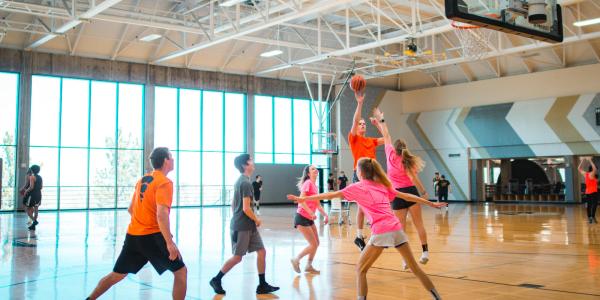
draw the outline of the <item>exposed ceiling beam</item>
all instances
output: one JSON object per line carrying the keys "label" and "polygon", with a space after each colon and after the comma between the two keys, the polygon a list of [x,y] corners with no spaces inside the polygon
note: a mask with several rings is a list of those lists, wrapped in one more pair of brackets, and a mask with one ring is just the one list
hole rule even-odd
{"label": "exposed ceiling beam", "polygon": [[333,1],[323,0],[301,9],[301,10],[274,18],[267,22],[245,28],[244,29],[226,36],[202,43],[196,45],[186,49],[173,52],[154,61],[153,63],[159,63],[210,47],[229,41],[238,37],[250,34],[299,18],[315,15],[322,12],[343,7],[349,4],[362,2],[362,0],[343,0]]}
{"label": "exposed ceiling beam", "polygon": [[30,44],[25,49],[30,50],[38,47],[53,39],[57,36],[66,32],[80,24],[85,20],[92,18],[105,10],[118,3],[122,0],[106,0],[95,6],[91,7],[86,11],[81,14],[76,18],[66,22],[53,33],[50,33],[44,36]]}

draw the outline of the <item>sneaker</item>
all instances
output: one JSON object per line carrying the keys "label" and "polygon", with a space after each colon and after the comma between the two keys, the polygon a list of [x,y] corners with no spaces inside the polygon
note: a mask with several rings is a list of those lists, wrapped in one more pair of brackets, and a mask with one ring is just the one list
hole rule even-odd
{"label": "sneaker", "polygon": [[256,213],[259,217],[261,215],[259,210],[258,209]]}
{"label": "sneaker", "polygon": [[224,295],[226,293],[224,289],[222,288],[221,281],[216,278],[212,278],[209,284],[213,289],[216,294]]}
{"label": "sneaker", "polygon": [[429,260],[428,251],[424,251],[421,256],[420,260],[418,261],[422,264],[427,264],[427,263]]}
{"label": "sneaker", "polygon": [[592,224],[593,223],[593,219],[594,218],[590,217],[588,219],[589,224]]}
{"label": "sneaker", "polygon": [[35,231],[36,226],[32,224],[32,225],[27,228],[30,230]]}
{"label": "sneaker", "polygon": [[256,292],[258,294],[266,294],[274,292],[280,289],[279,287],[275,287],[270,285],[267,283],[263,284],[259,284],[257,287]]}
{"label": "sneaker", "polygon": [[292,259],[290,260],[294,270],[297,273],[301,273],[300,267],[299,265],[299,261],[296,260],[296,259]]}
{"label": "sneaker", "polygon": [[37,221],[33,221],[32,225],[36,226],[37,225],[40,223],[36,220]]}
{"label": "sneaker", "polygon": [[310,273],[316,274],[320,274],[320,271],[316,269],[311,265],[308,265],[306,266],[304,271]]}
{"label": "sneaker", "polygon": [[355,244],[362,252],[366,245],[364,238],[360,237],[356,237],[354,241]]}

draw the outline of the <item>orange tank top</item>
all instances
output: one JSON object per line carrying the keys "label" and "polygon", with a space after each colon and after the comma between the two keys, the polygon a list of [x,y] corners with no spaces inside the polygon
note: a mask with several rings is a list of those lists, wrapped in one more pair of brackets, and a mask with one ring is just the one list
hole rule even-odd
{"label": "orange tank top", "polygon": [[591,173],[586,173],[585,176],[585,183],[586,187],[585,194],[592,194],[597,192],[598,190],[597,183],[597,179],[592,176],[591,177]]}

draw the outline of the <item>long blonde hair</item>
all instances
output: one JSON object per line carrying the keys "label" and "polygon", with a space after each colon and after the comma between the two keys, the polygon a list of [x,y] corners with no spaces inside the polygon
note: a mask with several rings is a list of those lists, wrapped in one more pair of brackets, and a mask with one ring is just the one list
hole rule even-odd
{"label": "long blonde hair", "polygon": [[394,146],[397,155],[401,156],[403,165],[405,169],[417,173],[421,171],[425,167],[425,162],[418,156],[412,154],[407,148],[406,144],[404,140],[399,139],[395,141]]}
{"label": "long blonde hair", "polygon": [[392,188],[392,185],[386,174],[380,164],[374,159],[364,157],[358,160],[357,166],[363,178],[369,180],[377,182],[389,188]]}
{"label": "long blonde hair", "polygon": [[313,165],[306,165],[303,170],[302,175],[299,179],[298,184],[297,182],[297,187],[299,191],[302,191],[302,187],[305,181],[310,179],[310,167]]}

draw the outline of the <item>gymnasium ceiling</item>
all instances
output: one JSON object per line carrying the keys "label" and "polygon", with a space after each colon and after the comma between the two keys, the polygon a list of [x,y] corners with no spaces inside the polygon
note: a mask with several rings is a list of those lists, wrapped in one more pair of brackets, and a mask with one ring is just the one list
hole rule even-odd
{"label": "gymnasium ceiling", "polygon": [[[600,25],[574,27],[572,22],[600,17],[600,0],[562,0],[565,41],[561,44],[548,44],[513,35],[501,33],[493,37],[484,60],[471,61],[462,57],[459,39],[443,14],[444,2],[440,0],[199,0],[52,0],[0,1],[0,47],[187,68],[303,81],[305,77],[314,83],[322,73],[323,82],[329,82],[332,74],[339,78],[356,60],[357,71],[370,79],[370,84],[401,90],[406,90],[487,79],[595,63],[600,63]],[[411,37],[420,49],[415,57],[407,57],[402,53]],[[281,50],[283,54],[265,58],[259,54],[273,50]],[[150,41],[139,40],[154,34],[156,39]]]}

